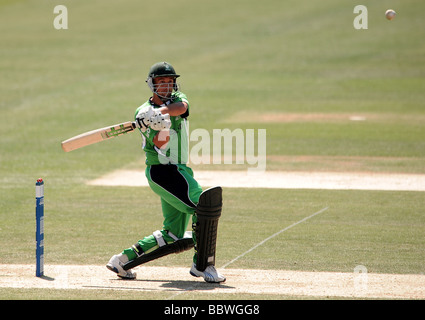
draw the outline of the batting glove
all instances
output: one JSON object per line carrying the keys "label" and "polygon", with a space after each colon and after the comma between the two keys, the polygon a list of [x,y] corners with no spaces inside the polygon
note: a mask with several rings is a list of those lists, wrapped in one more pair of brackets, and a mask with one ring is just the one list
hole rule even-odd
{"label": "batting glove", "polygon": [[145,132],[148,128],[150,124],[150,120],[153,116],[155,113],[153,107],[150,105],[141,109],[136,116],[136,122],[138,129],[139,127],[142,132]]}
{"label": "batting glove", "polygon": [[165,129],[169,129],[171,126],[170,114],[162,114],[159,112],[155,112],[155,113],[150,119],[150,127],[155,130],[158,131],[164,130]]}

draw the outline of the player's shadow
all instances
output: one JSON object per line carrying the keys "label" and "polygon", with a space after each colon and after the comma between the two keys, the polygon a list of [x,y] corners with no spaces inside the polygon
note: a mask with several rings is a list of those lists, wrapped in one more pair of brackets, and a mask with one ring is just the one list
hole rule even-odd
{"label": "player's shadow", "polygon": [[226,285],[227,284],[221,283],[211,283],[196,281],[170,281],[161,285],[161,287],[178,289],[187,291],[200,290],[206,291],[213,290],[217,288],[224,289],[234,289],[234,287]]}
{"label": "player's shadow", "polygon": [[54,281],[55,279],[55,278],[47,276],[48,275],[41,275],[43,276],[38,277],[44,280],[50,281]]}
{"label": "player's shadow", "polygon": [[199,290],[206,291],[213,290],[217,288],[224,289],[233,289],[236,287],[229,286],[224,283],[209,283],[200,281],[184,280],[162,280],[142,279],[138,279],[134,281],[147,282],[154,282],[163,283],[159,287],[170,289],[176,289],[186,291],[190,291]]}

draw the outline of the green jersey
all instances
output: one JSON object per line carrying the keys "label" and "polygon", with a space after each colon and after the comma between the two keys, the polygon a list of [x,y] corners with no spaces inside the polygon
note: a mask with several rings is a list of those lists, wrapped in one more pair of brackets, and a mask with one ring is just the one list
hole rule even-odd
{"label": "green jersey", "polygon": [[[189,115],[189,103],[185,94],[179,91],[173,93],[170,101],[162,105],[162,106],[166,105],[177,102],[183,102],[187,103],[188,107],[186,112],[179,116],[170,116],[171,124],[169,135],[170,139],[168,143],[160,149],[153,142],[154,137],[158,134],[158,131],[149,128],[144,132],[140,131],[143,139],[142,147],[146,155],[146,165],[169,164],[169,163],[176,164],[184,164],[188,162],[188,127],[187,118]],[[135,110],[135,119],[139,111],[139,110],[151,104],[155,108],[160,108],[161,106],[153,103],[150,98],[149,100]]]}

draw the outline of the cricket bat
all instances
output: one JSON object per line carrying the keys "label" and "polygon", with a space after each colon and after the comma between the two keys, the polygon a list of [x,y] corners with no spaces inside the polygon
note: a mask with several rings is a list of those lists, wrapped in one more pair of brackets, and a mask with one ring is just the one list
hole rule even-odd
{"label": "cricket bat", "polygon": [[67,152],[87,146],[96,143],[112,138],[131,132],[136,129],[136,123],[132,121],[128,121],[126,122],[98,129],[83,133],[66,140],[61,143],[62,149]]}

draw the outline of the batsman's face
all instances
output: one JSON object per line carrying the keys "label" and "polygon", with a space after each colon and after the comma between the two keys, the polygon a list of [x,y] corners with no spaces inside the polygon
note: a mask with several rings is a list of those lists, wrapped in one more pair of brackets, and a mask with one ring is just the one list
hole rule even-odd
{"label": "batsman's face", "polygon": [[159,77],[154,79],[154,86],[156,94],[161,97],[169,98],[171,95],[173,91],[174,87],[174,77]]}

